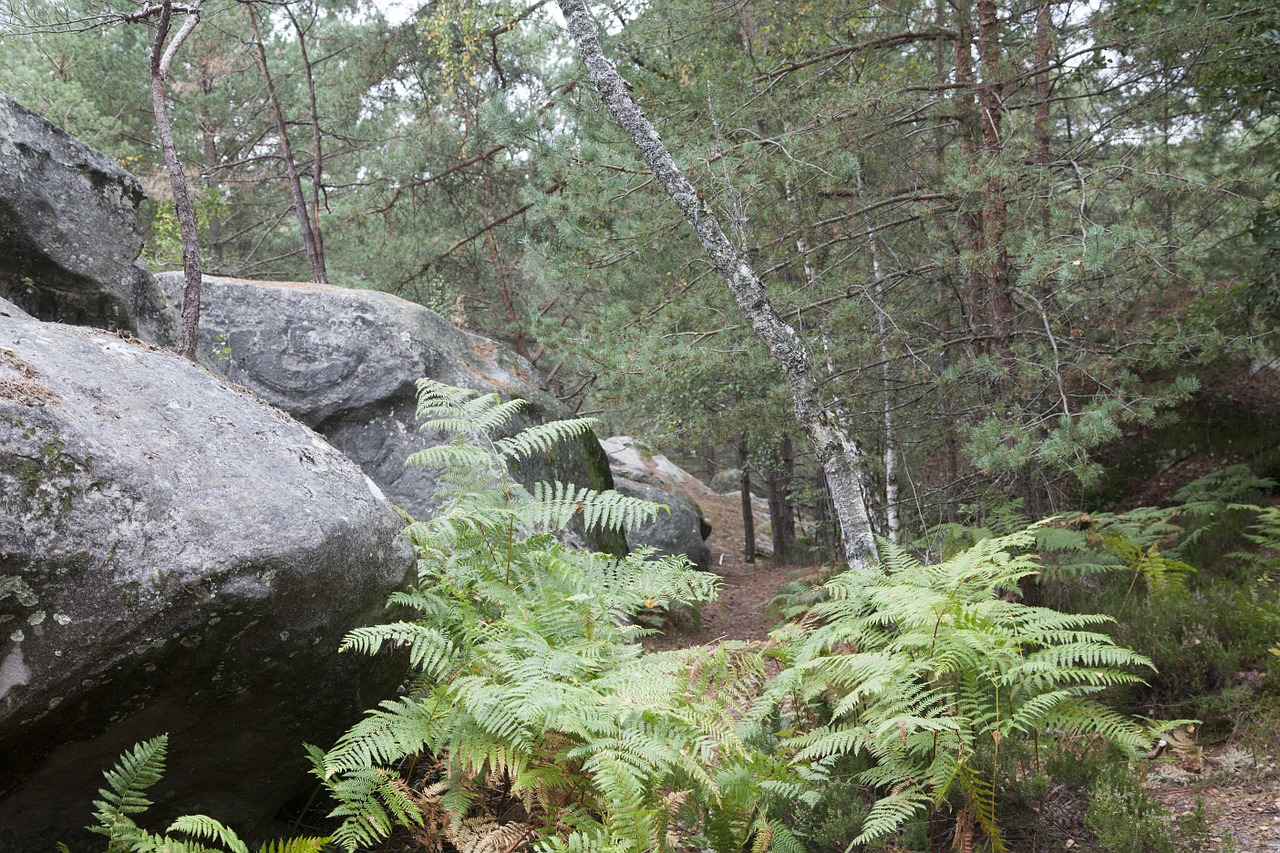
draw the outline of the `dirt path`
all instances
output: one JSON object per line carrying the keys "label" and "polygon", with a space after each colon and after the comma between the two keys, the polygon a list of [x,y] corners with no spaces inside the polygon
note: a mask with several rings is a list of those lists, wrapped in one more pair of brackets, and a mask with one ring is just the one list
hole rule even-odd
{"label": "dirt path", "polygon": [[820,576],[823,570],[820,566],[788,566],[774,567],[768,554],[757,558],[754,565],[745,563],[743,553],[743,528],[739,498],[735,495],[696,494],[688,496],[698,502],[713,529],[707,543],[711,551],[710,571],[722,577],[719,599],[703,606],[700,625],[690,620],[678,620],[667,626],[661,634],[645,644],[652,649],[665,650],[712,643],[721,640],[765,640],[778,618],[766,614],[767,606],[776,596],[780,588],[795,578]]}
{"label": "dirt path", "polygon": [[1242,853],[1280,853],[1280,769],[1274,755],[1251,752],[1232,745],[1201,751],[1193,750],[1179,760],[1155,765],[1148,777],[1150,793],[1174,816],[1193,814],[1200,799],[1209,820],[1211,837],[1221,842],[1224,849]]}

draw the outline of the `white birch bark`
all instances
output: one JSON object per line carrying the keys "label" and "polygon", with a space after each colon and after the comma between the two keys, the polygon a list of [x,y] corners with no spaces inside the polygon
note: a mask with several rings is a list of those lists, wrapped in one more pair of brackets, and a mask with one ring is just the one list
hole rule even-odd
{"label": "white birch bark", "polygon": [[695,231],[702,246],[719,273],[724,277],[735,301],[783,371],[793,395],[796,417],[808,436],[827,477],[841,532],[846,561],[851,569],[868,570],[876,564],[876,550],[863,493],[863,461],[861,451],[839,419],[822,403],[820,386],[806,344],[773,307],[766,288],[745,257],[728,239],[716,217],[702,204],[691,182],[677,165],[656,130],[629,93],[627,83],[602,51],[596,25],[582,0],[557,0],[581,59],[602,102],[634,144],[647,166]]}

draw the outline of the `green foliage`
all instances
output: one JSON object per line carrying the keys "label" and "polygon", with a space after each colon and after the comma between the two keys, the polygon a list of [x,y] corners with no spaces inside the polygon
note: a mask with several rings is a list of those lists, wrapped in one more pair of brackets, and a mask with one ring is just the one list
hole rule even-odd
{"label": "green foliage", "polygon": [[1203,853],[1221,848],[1213,843],[1201,800],[1193,813],[1174,818],[1145,790],[1141,778],[1124,767],[1111,767],[1098,775],[1084,820],[1085,825],[1094,835],[1101,850],[1107,853]]}
{"label": "green foliage", "polygon": [[[174,820],[163,834],[155,834],[139,826],[133,819],[152,805],[145,792],[162,778],[168,741],[168,735],[161,735],[134,746],[133,750],[124,754],[111,770],[103,772],[109,787],[99,790],[100,800],[95,800],[97,825],[88,826],[89,831],[108,837],[107,853],[248,853],[249,849],[235,832],[215,819],[202,815],[184,815]],[[319,853],[330,840],[326,838],[296,838],[263,843],[258,853]]]}
{"label": "green foliage", "polygon": [[[182,247],[176,210],[173,201],[166,201],[149,205],[150,210],[149,234],[141,256],[152,269],[180,269],[182,265]],[[192,199],[195,214],[199,241],[203,246],[208,243],[211,222],[225,219],[229,212],[226,202],[215,192],[197,192]]]}
{"label": "green foliage", "polygon": [[750,657],[723,651],[720,659],[681,653],[642,655],[633,618],[647,608],[707,600],[715,595],[715,576],[694,571],[682,560],[640,552],[624,558],[571,551],[554,536],[580,515],[588,526],[616,528],[629,521],[651,518],[657,508],[610,492],[594,493],[555,483],[529,492],[509,477],[513,461],[590,429],[589,419],[537,426],[506,439],[491,436],[509,423],[519,406],[425,380],[420,386],[420,411],[427,427],[459,436],[455,443],[414,455],[413,464],[446,464],[446,503],[437,517],[408,527],[420,559],[418,584],[389,603],[418,612],[417,618],[353,631],[343,648],[372,654],[389,645],[407,648],[414,676],[408,693],[373,710],[326,752],[311,749],[314,769],[338,802],[336,841],[348,849],[373,843],[401,825],[448,841],[462,851],[485,849],[496,838],[533,840],[545,850],[642,850],[660,844],[680,821],[708,812],[717,849],[735,849],[765,824],[753,800],[764,776],[745,772],[748,752],[727,716],[736,673]]}
{"label": "green foliage", "polygon": [[792,640],[793,666],[771,682],[766,694],[779,712],[799,701],[824,705],[826,723],[788,737],[783,745],[810,777],[824,781],[846,756],[864,756],[870,763],[856,778],[879,793],[854,842],[863,843],[890,834],[922,810],[940,807],[956,796],[997,849],[1003,849],[996,806],[1002,743],[1090,734],[1131,756],[1148,748],[1149,734],[1143,727],[1098,703],[1093,697],[1107,687],[1140,681],[1131,670],[1151,666],[1146,658],[1120,647],[1097,628],[1108,621],[1105,617],[1064,614],[1011,600],[1020,580],[1040,570],[1037,560],[1027,552],[1035,543],[1035,529],[989,539],[937,565],[922,565],[900,548],[885,545],[884,574],[841,574],[827,585],[833,598],[815,606],[808,619],[817,626]]}
{"label": "green foliage", "polygon": [[[1036,584],[1044,602],[1066,611],[1110,614],[1117,622],[1102,628],[1120,645],[1137,650],[1153,662],[1155,669],[1143,683],[1126,685],[1112,692],[1114,701],[1153,713],[1200,719],[1210,737],[1247,728],[1255,717],[1271,718],[1265,707],[1272,702],[1269,674],[1277,662],[1265,653],[1280,633],[1280,603],[1273,583],[1280,565],[1280,515],[1272,508],[1241,502],[1257,500],[1275,485],[1272,480],[1256,476],[1246,467],[1236,464],[1198,479],[1177,490],[1169,507],[1138,507],[1124,512],[1076,514],[1052,519],[1036,528],[1035,544],[1044,565]],[[931,532],[944,549],[971,539],[980,541],[1007,522],[998,516],[979,526],[944,525]]]}

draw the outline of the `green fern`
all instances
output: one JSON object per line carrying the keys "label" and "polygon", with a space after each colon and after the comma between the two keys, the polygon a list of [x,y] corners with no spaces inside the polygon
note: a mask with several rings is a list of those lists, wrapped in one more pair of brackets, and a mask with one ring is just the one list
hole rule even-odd
{"label": "green fern", "polygon": [[1041,568],[1033,553],[1039,527],[1008,535],[989,538],[939,564],[925,566],[899,547],[883,545],[884,574],[841,574],[826,584],[830,599],[815,605],[806,621],[815,627],[791,639],[792,669],[775,678],[764,696],[765,711],[777,713],[795,698],[825,706],[830,723],[791,735],[782,746],[812,775],[821,779],[841,756],[862,755],[871,761],[858,780],[880,792],[854,843],[867,843],[897,830],[908,818],[957,794],[996,850],[1003,849],[994,804],[1001,743],[1009,738],[1050,738],[1052,733],[1097,735],[1132,756],[1147,748],[1150,734],[1138,723],[1111,712],[1091,698],[1107,686],[1137,680],[1132,670],[1150,666],[1146,658],[1119,647],[1094,628],[1106,617],[1064,614],[1010,600],[1020,581]]}
{"label": "green fern", "polygon": [[223,824],[205,815],[187,815],[177,818],[169,827],[167,832],[186,835],[198,840],[202,839],[217,843],[229,853],[248,853],[248,847],[234,832]]}
{"label": "green fern", "polygon": [[[712,768],[728,766],[747,755],[742,740],[724,730],[724,711],[711,699],[690,701],[693,667],[687,655],[645,655],[635,641],[646,632],[634,619],[646,609],[713,599],[717,579],[676,558],[657,558],[647,549],[622,558],[571,550],[559,536],[571,522],[611,531],[650,521],[659,509],[643,500],[556,483],[524,488],[509,475],[515,461],[586,433],[594,422],[584,419],[532,427],[514,435],[493,438],[512,424],[520,405],[426,381],[420,384],[420,413],[427,428],[456,436],[455,442],[413,455],[411,464],[442,466],[444,504],[437,516],[407,528],[419,556],[418,585],[391,598],[391,605],[416,609],[419,618],[352,631],[342,649],[372,654],[390,645],[408,649],[412,674],[410,692],[371,711],[327,752],[312,749],[313,768],[339,804],[333,815],[343,821],[333,840],[350,850],[384,839],[396,826],[430,826],[465,853],[507,836],[498,813],[477,815],[482,804],[518,799],[529,825],[518,834],[545,850],[642,850],[662,843],[670,818],[664,791],[691,790],[713,814],[730,814]],[[741,840],[756,813],[746,806],[729,819]],[[434,768],[426,777],[414,776],[413,767]]]}
{"label": "green fern", "polygon": [[[97,824],[86,827],[89,831],[108,836],[108,853],[249,853],[247,846],[232,829],[206,815],[184,815],[174,820],[164,834],[154,834],[138,826],[132,816],[145,812],[152,804],[144,793],[162,778],[168,741],[168,735],[161,735],[134,746],[130,752],[125,753],[111,770],[104,772],[109,787],[98,792],[103,799],[95,801]],[[296,838],[263,846],[260,853],[319,853],[328,842],[329,838]],[[207,846],[204,841],[212,842],[214,846]]]}
{"label": "green fern", "polygon": [[264,843],[258,848],[258,853],[322,853],[330,842],[330,838],[318,838],[298,837],[287,839],[278,839]]}
{"label": "green fern", "polygon": [[164,762],[168,741],[167,735],[161,735],[134,746],[133,750],[123,755],[113,769],[104,773],[109,788],[98,790],[102,799],[94,801],[97,825],[88,827],[89,831],[108,836],[108,853],[120,850],[129,850],[145,836],[145,832],[138,827],[132,817],[143,812],[153,804],[144,793],[160,780],[163,774]]}

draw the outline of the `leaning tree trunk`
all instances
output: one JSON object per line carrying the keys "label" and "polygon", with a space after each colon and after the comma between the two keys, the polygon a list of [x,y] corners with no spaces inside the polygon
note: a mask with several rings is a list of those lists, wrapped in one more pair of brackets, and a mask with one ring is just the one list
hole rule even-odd
{"label": "leaning tree trunk", "polygon": [[729,241],[716,217],[702,203],[694,187],[675,162],[655,128],[628,92],[628,85],[602,51],[595,23],[582,0],[557,0],[574,43],[601,100],[636,147],[642,159],[694,229],[707,255],[727,282],[733,298],[784,373],[793,396],[797,419],[809,438],[827,478],[840,525],[845,559],[851,568],[868,569],[876,563],[875,543],[863,497],[862,452],[848,432],[848,424],[841,423],[823,404],[818,380],[812,370],[809,348],[773,306],[766,289],[745,256]]}
{"label": "leaning tree trunk", "polygon": [[202,280],[202,268],[196,221],[185,175],[176,148],[168,115],[165,79],[176,52],[198,22],[200,3],[193,3],[183,24],[166,48],[172,17],[172,4],[167,1],[144,11],[140,16],[149,16],[153,11],[158,14],[158,22],[149,61],[155,122],[170,179],[181,240],[184,276],[184,291],[180,323],[179,354],[192,361],[196,361]]}
{"label": "leaning tree trunk", "polygon": [[267,97],[277,126],[277,133],[291,198],[312,273],[312,281],[325,284],[327,278],[323,260],[303,194],[294,156],[287,132],[287,125],[272,79],[256,13],[252,3],[247,3],[247,8],[256,50],[255,55],[264,80]]}

